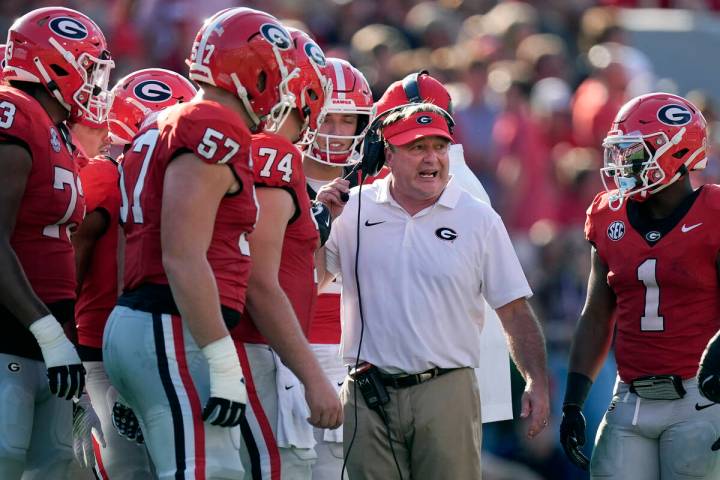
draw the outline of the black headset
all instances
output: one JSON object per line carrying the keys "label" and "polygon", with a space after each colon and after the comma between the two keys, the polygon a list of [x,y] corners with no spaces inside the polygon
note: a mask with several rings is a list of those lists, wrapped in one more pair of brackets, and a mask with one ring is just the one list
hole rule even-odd
{"label": "black headset", "polygon": [[[377,175],[385,163],[384,144],[380,126],[384,118],[391,114],[414,104],[422,103],[423,99],[420,93],[419,82],[420,75],[429,75],[427,69],[407,75],[402,81],[402,86],[408,103],[394,107],[384,112],[376,117],[371,124],[364,139],[363,152],[361,163],[362,175],[364,177]],[[448,111],[444,110],[441,112],[447,123],[450,132],[452,135],[455,124],[452,114],[452,103],[450,102]]]}

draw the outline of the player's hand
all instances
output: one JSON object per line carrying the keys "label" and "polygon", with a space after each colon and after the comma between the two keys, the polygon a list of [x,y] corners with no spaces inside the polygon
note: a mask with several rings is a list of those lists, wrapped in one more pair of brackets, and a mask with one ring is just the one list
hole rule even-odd
{"label": "player's hand", "polygon": [[348,199],[348,193],[350,189],[350,183],[348,180],[341,178],[336,178],[319,189],[316,196],[316,200],[326,205],[330,210],[333,219],[342,213],[344,206]]}
{"label": "player's hand", "polygon": [[226,336],[203,347],[202,351],[208,362],[210,378],[210,398],[203,409],[202,416],[203,420],[213,425],[225,427],[233,427],[239,425],[245,414],[247,399],[247,394],[242,371],[235,346],[230,336]]}
{"label": "player's hand", "polygon": [[583,414],[580,408],[576,405],[565,405],[563,408],[563,416],[560,428],[560,440],[565,453],[572,463],[584,470],[588,470],[589,460],[580,449],[585,443],[586,422]]}
{"label": "player's hand", "polygon": [[95,458],[93,446],[93,436],[104,449],[106,445],[100,421],[92,406],[88,394],[73,402],[73,450],[74,456],[79,465],[84,468],[94,468],[95,464]]}
{"label": "player's hand", "polygon": [[700,392],[704,397],[713,402],[718,403],[720,402],[720,374],[717,372],[712,372],[703,365],[701,365],[698,374],[698,387]]}
{"label": "player's hand", "polygon": [[307,420],[310,424],[317,428],[322,428],[335,429],[342,425],[343,419],[343,408],[336,390],[327,378],[323,375],[312,382],[305,385],[305,397],[310,410],[310,416]]}
{"label": "player's hand", "polygon": [[139,444],[144,444],[144,437],[138,420],[132,409],[127,405],[125,403],[122,398],[118,398],[113,407],[112,416],[112,422],[119,435],[131,441],[134,441]]}
{"label": "player's hand", "polygon": [[50,391],[54,395],[69,400],[74,397],[80,398],[85,386],[85,370],[75,348],[65,335],[62,328],[54,316],[48,315],[37,320],[30,325],[29,329],[36,339],[40,347],[43,358],[46,365]]}

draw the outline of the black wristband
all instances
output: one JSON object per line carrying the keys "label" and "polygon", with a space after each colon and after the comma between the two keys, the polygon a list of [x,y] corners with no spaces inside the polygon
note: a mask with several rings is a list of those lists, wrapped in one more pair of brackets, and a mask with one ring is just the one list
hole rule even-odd
{"label": "black wristband", "polygon": [[592,380],[585,375],[577,372],[570,372],[567,377],[566,390],[563,404],[563,408],[567,405],[577,405],[581,410],[592,386]]}
{"label": "black wristband", "polygon": [[315,219],[317,225],[320,238],[320,245],[323,246],[329,237],[331,229],[332,220],[329,208],[321,202],[313,201],[312,204],[312,208],[311,212]]}

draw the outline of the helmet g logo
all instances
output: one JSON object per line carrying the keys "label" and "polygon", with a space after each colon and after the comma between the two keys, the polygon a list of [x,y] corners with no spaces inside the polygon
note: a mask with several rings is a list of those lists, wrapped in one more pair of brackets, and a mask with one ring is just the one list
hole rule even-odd
{"label": "helmet g logo", "polygon": [[309,42],[305,44],[304,49],[305,52],[308,57],[319,66],[324,67],[326,64],[325,56],[319,46],[314,43]]}
{"label": "helmet g logo", "polygon": [[172,94],[172,89],[166,84],[157,80],[147,80],[140,83],[134,87],[133,92],[135,96],[142,100],[150,102],[157,102],[157,103],[165,101],[171,98]]}
{"label": "helmet g logo", "polygon": [[420,124],[423,125],[427,125],[431,123],[432,123],[432,117],[431,117],[427,115],[421,115],[423,116],[419,116],[416,121]]}
{"label": "helmet g logo", "polygon": [[674,126],[680,126],[688,124],[692,120],[692,115],[689,109],[683,105],[675,104],[670,104],[662,107],[658,110],[657,115],[658,119],[664,124]]}
{"label": "helmet g logo", "polygon": [[86,38],[88,35],[88,31],[84,24],[77,20],[69,17],[59,17],[52,19],[49,23],[49,27],[56,35],[73,40],[80,40]]}
{"label": "helmet g logo", "polygon": [[277,25],[266,23],[261,26],[260,32],[267,41],[276,47],[282,50],[287,50],[291,47],[292,43],[291,37],[285,29]]}

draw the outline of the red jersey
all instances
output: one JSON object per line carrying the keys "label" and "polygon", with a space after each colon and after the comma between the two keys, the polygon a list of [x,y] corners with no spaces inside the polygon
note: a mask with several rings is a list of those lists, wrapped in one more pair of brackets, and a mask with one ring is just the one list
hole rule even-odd
{"label": "red jersey", "polygon": [[[340,299],[341,285],[338,278],[336,278],[322,290],[318,296],[314,316],[312,322],[309,338],[310,344],[339,344],[341,336],[340,309],[341,304]],[[389,168],[384,167],[379,171],[377,176],[370,176],[365,179],[364,185],[368,185],[379,179],[385,178],[390,172]],[[358,185],[361,182],[362,174],[358,168],[357,175],[350,178],[352,186]],[[312,191],[313,198],[317,192]]]}
{"label": "red jersey", "polygon": [[[252,136],[252,155],[256,188],[282,188],[292,196],[296,211],[286,227],[279,270],[279,282],[290,302],[301,327],[307,336],[312,318],[317,290],[317,282],[314,264],[314,253],[318,245],[319,237],[317,226],[311,212],[311,203],[306,188],[306,180],[302,168],[302,156],[298,149],[285,138],[275,134],[263,133]],[[233,332],[233,336],[236,340],[252,343],[268,343],[258,331],[248,312],[245,312],[238,327]]]}
{"label": "red jersey", "polygon": [[71,148],[67,141],[67,132],[64,126],[58,127],[39,103],[30,95],[9,86],[0,86],[0,143],[17,143],[25,147],[32,155],[32,164],[10,242],[35,293],[46,304],[61,300],[74,299],[76,282],[74,254],[69,235],[82,220],[85,209],[85,202]]}
{"label": "red jersey", "polygon": [[75,308],[75,315],[79,344],[86,347],[101,348],[104,328],[107,319],[117,300],[118,286],[117,261],[119,213],[120,205],[119,173],[117,163],[106,157],[97,157],[90,160],[80,173],[86,200],[87,212],[101,211],[107,221],[107,229],[96,241],[89,268],[85,275]]}
{"label": "red jersey", "polygon": [[716,225],[720,212],[720,186],[706,184],[679,208],[677,214],[661,223],[651,224],[642,216],[636,214],[638,203],[625,202],[621,210],[614,212],[608,206],[608,193],[599,194],[588,210],[585,231],[587,239],[594,244],[599,256],[608,267],[607,282],[617,297],[614,318],[616,325],[615,350],[620,378],[625,382],[647,375],[676,374],[688,379],[696,375],[701,355],[708,341],[720,327],[720,288],[716,263],[720,249],[720,228]]}
{"label": "red jersey", "polygon": [[178,155],[190,152],[206,163],[229,165],[241,186],[241,191],[223,197],[217,211],[212,239],[207,254],[217,282],[221,304],[237,311],[243,311],[250,264],[249,248],[245,236],[253,229],[257,214],[249,152],[251,135],[243,120],[237,113],[218,103],[209,100],[179,104],[162,111],[156,118],[146,122],[125,154],[121,166],[121,192],[123,201],[120,213],[126,236],[125,265],[125,291],[131,291],[145,284],[169,285],[162,264],[160,226],[164,177],[168,164]]}

